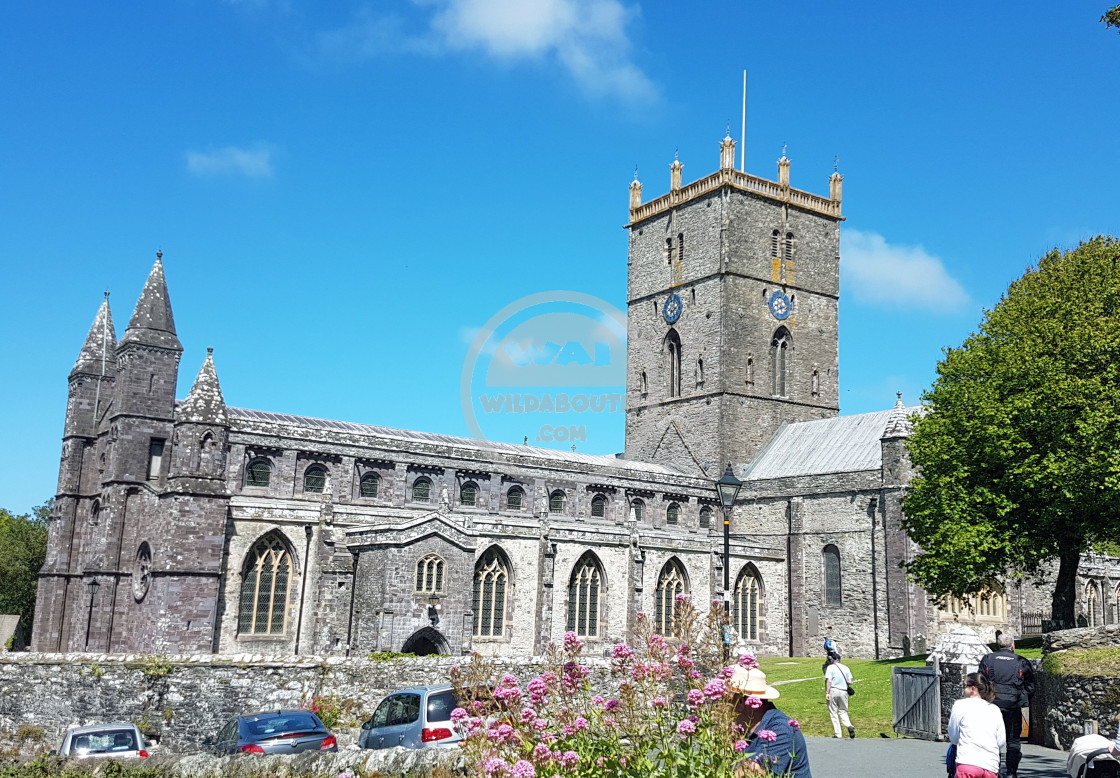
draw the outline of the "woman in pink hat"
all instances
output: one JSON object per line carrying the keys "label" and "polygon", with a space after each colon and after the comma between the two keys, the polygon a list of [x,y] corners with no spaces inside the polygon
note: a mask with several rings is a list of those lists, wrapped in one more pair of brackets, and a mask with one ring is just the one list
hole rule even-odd
{"label": "woman in pink hat", "polygon": [[737,767],[736,775],[767,774],[789,775],[795,778],[811,778],[806,742],[797,722],[779,709],[772,702],[781,696],[776,688],[767,684],[765,673],[758,669],[738,666],[726,685],[740,696],[736,701],[736,724],[742,728],[744,750],[752,755]]}

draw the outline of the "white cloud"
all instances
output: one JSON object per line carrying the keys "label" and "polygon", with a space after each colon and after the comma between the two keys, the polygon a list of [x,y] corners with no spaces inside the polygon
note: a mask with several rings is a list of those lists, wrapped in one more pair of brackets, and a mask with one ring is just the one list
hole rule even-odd
{"label": "white cloud", "polygon": [[229,146],[212,152],[189,151],[186,155],[187,170],[192,174],[202,176],[224,175],[225,174],[240,175],[251,178],[268,178],[272,176],[271,150],[264,148],[247,149]]}
{"label": "white cloud", "polygon": [[847,229],[841,233],[842,276],[853,297],[860,301],[886,303],[900,307],[913,307],[936,311],[958,311],[969,303],[969,296],[959,282],[950,276],[941,260],[929,254],[920,246],[891,245],[878,233]]}
{"label": "white cloud", "polygon": [[639,9],[625,7],[617,0],[414,0],[419,7],[432,9],[427,31],[406,35],[401,17],[376,14],[364,8],[350,26],[318,34],[317,42],[322,52],[338,58],[359,59],[400,51],[431,54],[478,50],[494,58],[508,63],[516,60],[539,59],[559,64],[584,90],[599,95],[617,95],[636,101],[654,96],[656,88],[630,58],[631,45],[626,28]]}

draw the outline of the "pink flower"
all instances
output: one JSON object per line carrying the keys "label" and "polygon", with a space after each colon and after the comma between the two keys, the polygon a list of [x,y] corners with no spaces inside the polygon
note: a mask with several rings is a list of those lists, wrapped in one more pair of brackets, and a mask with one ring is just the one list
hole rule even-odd
{"label": "pink flower", "polygon": [[794,719],[790,719],[788,723],[789,726],[794,729],[800,729],[800,725],[798,720]]}
{"label": "pink flower", "polygon": [[753,669],[758,668],[758,664],[755,655],[748,651],[741,655],[738,661],[739,665],[748,669]]}
{"label": "pink flower", "polygon": [[705,701],[704,692],[697,689],[690,689],[688,693],[688,704],[689,708],[694,710],[702,705]]}
{"label": "pink flower", "polygon": [[633,656],[633,652],[627,644],[620,642],[615,645],[612,651],[612,659],[619,660],[627,660]]}
{"label": "pink flower", "polygon": [[548,724],[546,720],[542,718],[537,718],[532,724],[533,728],[542,733],[547,728]]}
{"label": "pink flower", "polygon": [[510,771],[511,778],[536,778],[536,769],[529,761],[523,760],[519,760]]}
{"label": "pink flower", "polygon": [[525,724],[531,724],[536,718],[536,712],[531,708],[525,708],[521,711],[520,718],[520,723]]}
{"label": "pink flower", "polygon": [[558,757],[558,761],[565,767],[570,769],[578,765],[580,761],[580,757],[577,752],[570,750],[565,752]]}
{"label": "pink flower", "polygon": [[605,702],[604,706],[604,711],[608,711],[607,712],[615,710],[620,704],[617,699],[610,699]]}
{"label": "pink flower", "polygon": [[601,769],[603,769],[605,765],[605,758],[601,756],[596,758],[596,765]]}
{"label": "pink flower", "polygon": [[720,700],[726,693],[726,688],[722,680],[718,679],[714,679],[706,684],[703,691],[705,696],[712,701]]}
{"label": "pink flower", "polygon": [[538,743],[533,750],[533,757],[539,762],[543,763],[548,761],[552,758],[552,754],[548,746],[542,743]]}
{"label": "pink flower", "polygon": [[581,716],[577,717],[573,724],[574,728],[576,732],[587,730],[590,728],[589,721],[585,717]]}
{"label": "pink flower", "polygon": [[680,669],[689,670],[693,669],[695,665],[694,661],[686,655],[678,655],[677,660],[677,665]]}
{"label": "pink flower", "polygon": [[499,757],[489,757],[483,762],[482,769],[484,774],[489,775],[502,775],[509,771],[509,766],[507,762]]}
{"label": "pink flower", "polygon": [[617,720],[612,716],[605,716],[602,721],[602,723],[604,726],[609,728],[614,726],[617,724]]}
{"label": "pink flower", "polygon": [[681,720],[677,727],[677,733],[682,736],[686,737],[695,733],[696,729],[695,723],[688,719]]}
{"label": "pink flower", "polygon": [[456,707],[451,713],[451,720],[457,723],[461,722],[466,719],[469,715],[466,710],[460,707]]}
{"label": "pink flower", "polygon": [[756,709],[762,707],[763,701],[759,697],[752,695],[747,697],[746,704],[750,707]]}
{"label": "pink flower", "polygon": [[765,740],[771,742],[775,742],[777,739],[777,735],[774,731],[770,730],[763,729],[758,731],[757,735],[760,739]]}
{"label": "pink flower", "polygon": [[571,653],[575,653],[581,650],[584,644],[579,639],[577,635],[574,631],[569,631],[565,633],[563,646],[565,651]]}
{"label": "pink flower", "polygon": [[723,667],[718,674],[720,679],[726,680],[730,678],[734,673],[735,667]]}
{"label": "pink flower", "polygon": [[597,694],[592,697],[592,703],[598,706],[602,706],[605,702],[605,698]]}
{"label": "pink flower", "polygon": [[748,747],[747,741],[740,739],[735,742],[733,747],[736,752],[741,752],[745,751]]}
{"label": "pink flower", "polygon": [[658,695],[652,699],[651,704],[654,708],[663,708],[668,706],[668,702],[666,698],[662,695]]}

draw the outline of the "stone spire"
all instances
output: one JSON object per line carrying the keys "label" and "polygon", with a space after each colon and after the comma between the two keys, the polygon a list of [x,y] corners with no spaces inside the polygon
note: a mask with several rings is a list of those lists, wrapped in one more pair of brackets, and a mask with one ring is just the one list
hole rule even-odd
{"label": "stone spire", "polygon": [[640,207],[642,203],[642,185],[639,180],[638,175],[638,169],[635,165],[634,179],[630,186],[630,208],[633,209]]}
{"label": "stone spire", "polygon": [[727,133],[720,145],[720,166],[721,170],[735,169],[735,150],[736,144],[730,135],[730,125],[728,125]]}
{"label": "stone spire", "polygon": [[888,418],[885,430],[882,436],[883,439],[909,437],[912,431],[912,425],[909,420],[906,408],[902,400],[902,391],[897,392],[897,401]]}
{"label": "stone spire", "polygon": [[140,296],[128,326],[121,340],[121,345],[133,343],[181,351],[182,347],[177,337],[162,264],[162,252],[160,251]]}
{"label": "stone spire", "polygon": [[105,297],[99,308],[77,360],[69,375],[73,376],[78,374],[101,375],[104,369],[105,375],[116,375],[116,349],[117,341],[109,303],[109,293],[105,292]]}
{"label": "stone spire", "polygon": [[206,358],[186,399],[177,410],[177,423],[198,423],[228,426],[228,416],[212,356],[213,348],[208,348]]}

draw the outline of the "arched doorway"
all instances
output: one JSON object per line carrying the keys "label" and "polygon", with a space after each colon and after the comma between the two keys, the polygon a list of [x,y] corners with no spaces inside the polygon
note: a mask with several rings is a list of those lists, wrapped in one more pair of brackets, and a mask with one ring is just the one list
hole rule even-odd
{"label": "arched doorway", "polygon": [[416,632],[406,640],[400,652],[420,656],[440,654],[449,656],[451,652],[450,647],[445,637],[437,630],[431,627],[425,627]]}

